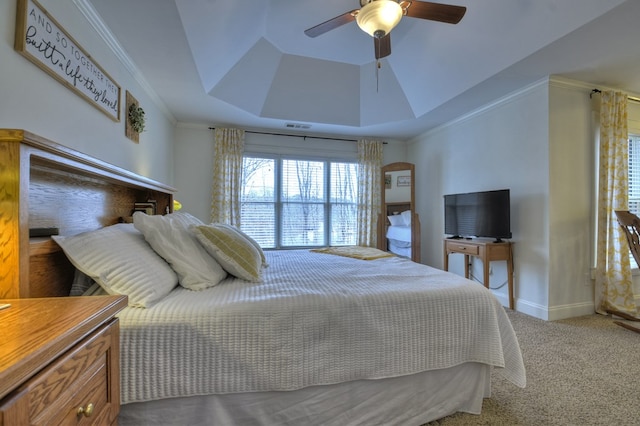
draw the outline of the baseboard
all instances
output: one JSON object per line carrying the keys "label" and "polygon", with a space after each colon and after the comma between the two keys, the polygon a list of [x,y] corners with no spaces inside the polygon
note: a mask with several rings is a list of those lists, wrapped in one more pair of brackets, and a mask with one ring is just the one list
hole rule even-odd
{"label": "baseboard", "polygon": [[526,314],[530,316],[545,320],[548,320],[548,310],[546,306],[544,306],[530,302],[521,300],[516,300],[515,305],[515,310],[522,313]]}
{"label": "baseboard", "polygon": [[[522,300],[518,300],[515,307],[517,311],[541,319],[551,321],[593,314],[595,310],[593,302],[587,302],[549,307]],[[495,295],[500,299],[499,295]]]}
{"label": "baseboard", "polygon": [[595,307],[593,302],[585,302],[573,304],[556,306],[549,308],[549,321],[558,320],[580,316],[591,315],[595,313]]}

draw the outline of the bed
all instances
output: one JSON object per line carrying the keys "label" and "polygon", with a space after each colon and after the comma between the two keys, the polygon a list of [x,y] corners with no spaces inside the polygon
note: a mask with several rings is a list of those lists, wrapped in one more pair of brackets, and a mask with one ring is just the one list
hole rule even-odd
{"label": "bed", "polygon": [[410,209],[409,211],[410,204],[404,203],[387,203],[386,206],[387,217],[386,221],[387,223],[385,236],[387,240],[387,250],[395,254],[412,259],[412,236],[414,233],[419,234],[419,229],[417,232],[412,227],[412,214]]}
{"label": "bed", "polygon": [[[119,315],[121,335],[121,424],[309,425],[422,424],[459,411],[479,414],[483,398],[490,396],[490,373],[495,368],[516,386],[525,387],[526,379],[517,339],[503,308],[489,290],[463,278],[394,255],[369,260],[305,250],[260,252],[259,280],[241,279],[225,271],[217,284],[196,291],[169,282],[159,295],[156,285],[142,297],[147,307],[128,307]],[[14,274],[0,276],[1,298],[67,295],[83,274],[89,292],[102,293],[106,288],[94,285],[51,237],[28,238],[29,229],[57,229],[63,246],[89,234],[102,243],[106,234],[126,235],[114,241],[130,240],[133,248],[150,241],[142,226],[119,221],[129,214],[135,202],[152,198],[167,215],[143,219],[154,221],[184,220],[184,214],[172,212],[173,189],[85,156],[22,130],[0,130],[0,154],[4,168],[30,174],[14,182],[17,203],[0,203],[2,217],[9,219],[10,246],[0,245],[4,258],[16,267]],[[92,208],[73,209],[73,214],[61,214],[59,209],[41,208],[44,199],[49,206],[78,197],[83,200],[104,199]],[[145,281],[154,282],[172,274],[161,267],[153,268],[159,275],[151,279],[136,265],[140,278],[114,284],[108,291],[127,291]],[[140,301],[139,293],[130,292],[130,305]],[[122,255],[113,249],[94,258]],[[184,271],[170,263],[180,282]]]}

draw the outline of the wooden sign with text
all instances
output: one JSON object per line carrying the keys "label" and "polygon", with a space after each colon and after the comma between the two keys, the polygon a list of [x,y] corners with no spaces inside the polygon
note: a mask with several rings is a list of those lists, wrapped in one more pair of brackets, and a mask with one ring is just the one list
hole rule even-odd
{"label": "wooden sign with text", "polygon": [[47,11],[34,0],[17,0],[17,10],[15,40],[15,49],[53,77],[107,115],[116,122],[120,120],[120,102],[121,88],[80,46],[54,19]]}

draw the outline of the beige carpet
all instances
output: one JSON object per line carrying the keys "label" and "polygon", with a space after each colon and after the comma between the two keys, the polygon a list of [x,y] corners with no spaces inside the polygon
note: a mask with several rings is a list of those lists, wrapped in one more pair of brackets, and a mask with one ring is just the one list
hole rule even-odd
{"label": "beige carpet", "polygon": [[481,416],[459,413],[427,424],[430,426],[483,425],[524,425],[531,426],[554,425],[640,425],[640,335],[613,324],[611,318],[595,314],[588,316],[553,322],[546,322],[517,312],[507,311],[519,340],[527,372],[527,386],[524,390],[516,387],[494,372],[492,378],[492,397],[484,400]]}

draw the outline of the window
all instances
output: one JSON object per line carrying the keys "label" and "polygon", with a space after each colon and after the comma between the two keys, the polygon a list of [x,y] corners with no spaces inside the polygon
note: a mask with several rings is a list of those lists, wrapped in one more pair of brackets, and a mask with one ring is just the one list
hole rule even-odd
{"label": "window", "polygon": [[265,248],[289,248],[349,245],[356,245],[357,238],[357,164],[348,162],[335,162],[326,160],[255,156],[248,155],[243,158],[243,174],[241,202],[241,228]]}
{"label": "window", "polygon": [[640,216],[640,135],[629,135],[629,174],[628,178],[629,184],[629,210],[633,213]]}

